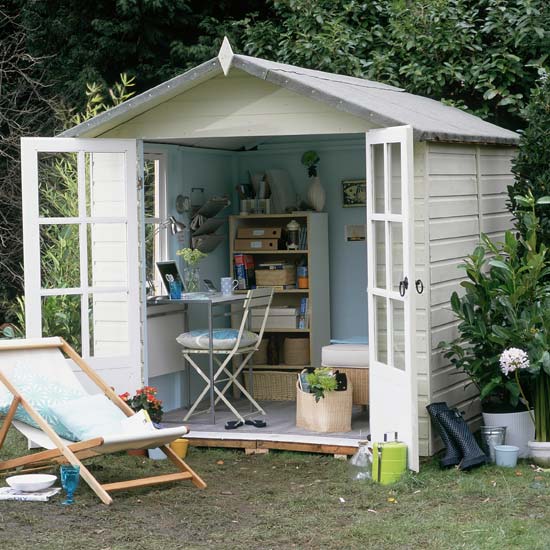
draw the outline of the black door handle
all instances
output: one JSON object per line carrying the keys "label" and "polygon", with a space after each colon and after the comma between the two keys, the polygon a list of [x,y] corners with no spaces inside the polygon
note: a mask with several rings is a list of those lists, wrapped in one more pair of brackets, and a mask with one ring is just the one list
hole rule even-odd
{"label": "black door handle", "polygon": [[415,286],[418,293],[418,294],[422,294],[424,290],[424,286],[422,281],[421,279],[417,279],[415,282]]}
{"label": "black door handle", "polygon": [[407,291],[409,284],[408,279],[406,276],[399,284],[399,293],[401,297],[404,297],[405,295],[406,289]]}

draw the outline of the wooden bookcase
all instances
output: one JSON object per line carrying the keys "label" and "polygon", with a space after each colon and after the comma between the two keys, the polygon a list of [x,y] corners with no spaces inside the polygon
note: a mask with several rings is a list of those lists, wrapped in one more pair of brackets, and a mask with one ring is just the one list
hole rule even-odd
{"label": "wooden bookcase", "polygon": [[[326,213],[300,212],[301,213],[234,216],[229,217],[230,263],[230,273],[234,273],[233,260],[235,252],[253,255],[255,266],[262,262],[284,261],[297,264],[303,259],[307,260],[309,284],[308,289],[283,289],[274,291],[273,307],[287,305],[299,309],[301,297],[309,297],[308,328],[278,328],[266,329],[264,338],[274,334],[280,334],[279,340],[281,347],[279,354],[280,360],[278,364],[254,364],[254,370],[287,371],[297,372],[308,366],[319,367],[321,363],[321,348],[330,342],[330,297],[329,272],[328,221]],[[258,228],[263,227],[281,227],[283,231],[278,250],[238,250],[234,248],[238,227]],[[286,365],[282,360],[283,354],[282,345],[285,335],[302,335],[309,337],[310,365]],[[302,226],[307,226],[307,248],[302,250],[286,250],[284,228],[293,218]]]}

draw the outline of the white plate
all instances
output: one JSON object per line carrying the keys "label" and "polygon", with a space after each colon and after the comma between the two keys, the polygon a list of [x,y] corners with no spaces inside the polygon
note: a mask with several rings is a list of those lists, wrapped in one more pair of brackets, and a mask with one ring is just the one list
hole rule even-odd
{"label": "white plate", "polygon": [[29,474],[25,475],[17,475],[6,478],[6,481],[10,487],[18,491],[29,492],[38,491],[50,487],[56,480],[58,476],[43,474]]}

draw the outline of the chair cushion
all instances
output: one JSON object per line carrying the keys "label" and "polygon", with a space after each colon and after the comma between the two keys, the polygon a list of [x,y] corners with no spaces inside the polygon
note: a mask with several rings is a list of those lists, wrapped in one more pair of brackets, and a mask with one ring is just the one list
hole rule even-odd
{"label": "chair cushion", "polygon": [[50,407],[61,421],[79,441],[90,439],[94,437],[112,434],[120,433],[121,429],[121,422],[127,418],[123,412],[103,394],[96,394],[92,395],[86,395],[77,399],[61,402]]}
{"label": "chair cushion", "polygon": [[334,344],[322,347],[322,366],[357,368],[368,368],[369,364],[369,346],[364,344]]}
{"label": "chair cushion", "polygon": [[[209,349],[209,337],[208,330],[194,330],[189,332],[183,333],[176,338],[177,342],[187,349]],[[235,329],[214,329],[213,334],[213,349],[220,350],[229,350],[233,348],[237,339],[239,331]],[[252,332],[244,331],[241,340],[239,347],[247,347],[255,345],[258,339],[258,335]]]}
{"label": "chair cushion", "polygon": [[[60,403],[87,395],[83,388],[69,387],[56,380],[52,380],[26,368],[24,364],[18,362],[10,379],[14,386],[29,403],[44,419],[58,435],[66,439],[76,441],[75,436],[64,424],[57,414],[53,411],[52,406]],[[6,391],[0,394],[0,415],[6,415],[13,399],[12,394]],[[14,418],[36,428],[40,428],[20,404]]]}

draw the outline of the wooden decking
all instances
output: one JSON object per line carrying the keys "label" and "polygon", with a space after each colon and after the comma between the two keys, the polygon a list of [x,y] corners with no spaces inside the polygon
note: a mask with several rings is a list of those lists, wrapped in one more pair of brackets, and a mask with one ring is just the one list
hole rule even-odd
{"label": "wooden decking", "polygon": [[[216,409],[216,424],[210,424],[210,415],[206,413],[196,415],[186,422],[191,431],[187,437],[193,446],[208,447],[242,448],[248,453],[265,453],[271,449],[279,450],[323,453],[337,455],[352,455],[358,447],[357,442],[366,437],[369,431],[368,413],[359,407],[354,407],[352,419],[352,431],[345,433],[318,433],[297,428],[295,424],[295,402],[285,401],[265,401],[260,403],[266,412],[266,416],[256,415],[252,417],[265,420],[268,425],[264,428],[257,428],[248,424],[233,430],[225,430],[224,426],[227,420],[235,420],[234,416],[225,408]],[[163,423],[167,425],[182,423],[185,411],[181,409],[165,413]],[[239,410],[244,414],[248,411],[247,402],[238,403]]]}

